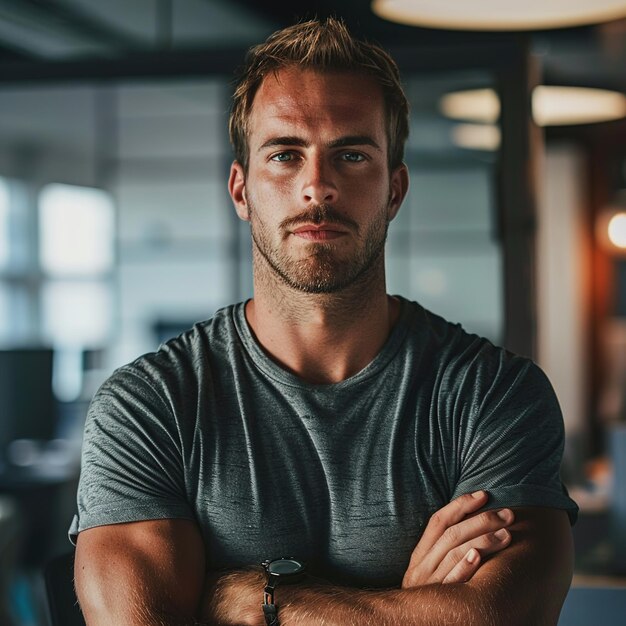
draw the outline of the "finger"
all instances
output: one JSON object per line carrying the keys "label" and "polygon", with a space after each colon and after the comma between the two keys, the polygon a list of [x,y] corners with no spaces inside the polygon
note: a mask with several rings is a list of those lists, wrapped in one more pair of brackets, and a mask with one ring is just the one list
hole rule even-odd
{"label": "finger", "polygon": [[440,554],[438,559],[425,562],[433,547],[449,527],[458,523],[485,505],[488,499],[488,495],[485,491],[481,490],[469,494],[465,494],[453,500],[432,515],[422,536],[413,551],[405,575],[405,580],[413,582],[415,572],[420,571],[419,579],[432,574],[439,564],[444,555]]}
{"label": "finger", "polygon": [[434,573],[443,565],[446,572],[452,568],[450,562],[451,558],[455,564],[462,557],[460,552],[466,553],[474,544],[464,546],[469,542],[489,533],[494,532],[511,524],[514,520],[514,513],[508,509],[486,511],[451,526],[447,529],[427,554],[422,555],[422,566]]}
{"label": "finger", "polygon": [[430,551],[435,554],[441,553],[441,559],[447,553],[467,542],[487,534],[509,526],[513,523],[515,515],[511,509],[495,510],[485,511],[475,516],[462,521],[446,529],[446,530]]}
{"label": "finger", "polygon": [[481,563],[487,557],[500,551],[507,547],[511,542],[511,534],[506,528],[502,528],[494,532],[487,533],[462,545],[448,553],[433,574],[433,580],[445,580],[467,556],[471,550],[477,550],[481,557]]}
{"label": "finger", "polygon": [[432,515],[424,532],[416,548],[419,554],[423,554],[429,551],[432,547],[441,537],[448,528],[460,522],[467,516],[481,508],[486,502],[488,498],[487,493],[481,490],[470,494],[465,494],[455,499],[437,511]]}
{"label": "finger", "polygon": [[466,582],[471,579],[478,569],[482,560],[479,552],[475,548],[471,548],[442,581],[443,584],[458,583]]}

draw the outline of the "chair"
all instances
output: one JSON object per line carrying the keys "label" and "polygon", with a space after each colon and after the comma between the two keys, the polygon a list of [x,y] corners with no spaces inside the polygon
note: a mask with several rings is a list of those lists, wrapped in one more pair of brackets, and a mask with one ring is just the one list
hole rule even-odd
{"label": "chair", "polygon": [[588,626],[596,624],[603,626],[624,626],[626,622],[626,587],[580,587],[571,587],[565,601],[558,624],[558,626]]}
{"label": "chair", "polygon": [[74,588],[74,551],[52,559],[44,568],[44,576],[51,626],[85,626],[85,620],[79,607]]}

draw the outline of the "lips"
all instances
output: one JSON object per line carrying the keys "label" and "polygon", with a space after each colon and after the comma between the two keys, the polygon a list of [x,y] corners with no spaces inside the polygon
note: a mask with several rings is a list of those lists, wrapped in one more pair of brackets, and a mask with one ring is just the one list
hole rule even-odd
{"label": "lips", "polygon": [[305,224],[291,231],[293,235],[310,241],[326,241],[336,239],[347,235],[346,231],[337,226],[329,224]]}

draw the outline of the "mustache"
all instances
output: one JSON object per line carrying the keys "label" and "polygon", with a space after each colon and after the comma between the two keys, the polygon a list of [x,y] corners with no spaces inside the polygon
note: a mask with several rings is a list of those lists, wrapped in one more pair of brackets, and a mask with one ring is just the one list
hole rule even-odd
{"label": "mustache", "polygon": [[331,206],[323,204],[313,206],[297,215],[283,220],[280,224],[281,229],[288,230],[304,224],[316,224],[326,223],[340,225],[357,232],[358,234],[358,224],[353,220],[343,215]]}

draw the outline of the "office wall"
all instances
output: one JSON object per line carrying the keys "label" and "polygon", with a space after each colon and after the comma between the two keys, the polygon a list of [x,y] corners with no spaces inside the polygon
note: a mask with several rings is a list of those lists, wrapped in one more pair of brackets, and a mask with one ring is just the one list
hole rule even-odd
{"label": "office wall", "polygon": [[120,86],[116,93],[118,134],[115,158],[116,166],[111,173],[111,187],[118,209],[118,235],[117,332],[112,344],[110,365],[117,366],[158,345],[155,326],[169,325],[174,331],[211,316],[216,309],[240,297],[237,274],[239,262],[235,256],[238,231],[237,219],[228,196],[226,183],[231,156],[226,133],[227,89],[223,83],[198,81],[197,82],[141,83]]}
{"label": "office wall", "polygon": [[537,265],[539,362],[552,382],[562,407],[568,437],[580,447],[584,446],[587,418],[587,388],[586,379],[590,365],[586,348],[586,308],[585,298],[589,288],[588,265],[586,257],[585,230],[589,227],[586,223],[584,157],[574,145],[558,144],[548,146],[542,159],[538,211]]}

